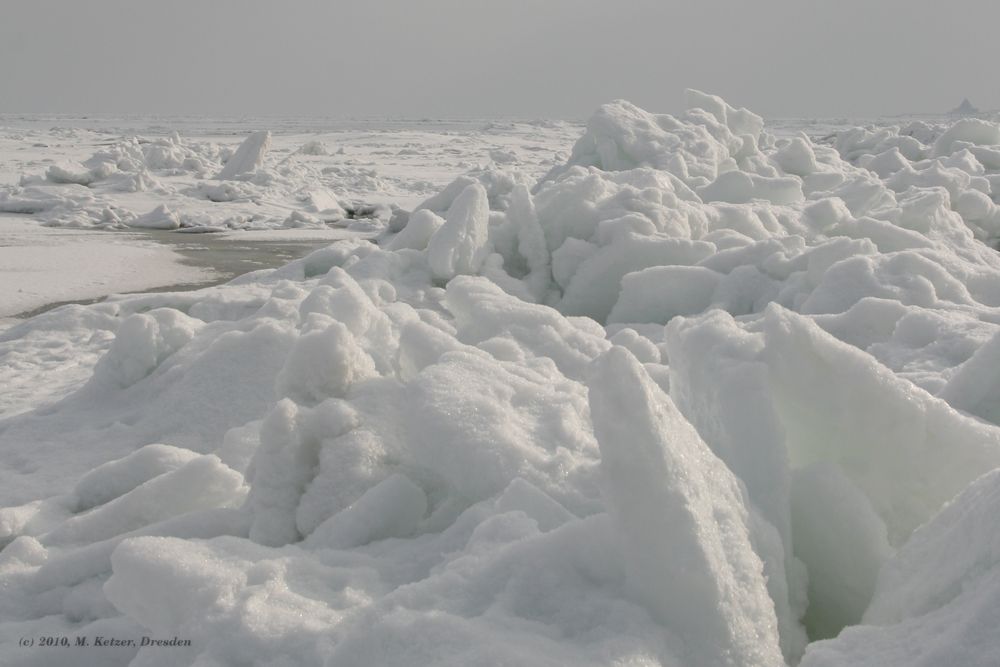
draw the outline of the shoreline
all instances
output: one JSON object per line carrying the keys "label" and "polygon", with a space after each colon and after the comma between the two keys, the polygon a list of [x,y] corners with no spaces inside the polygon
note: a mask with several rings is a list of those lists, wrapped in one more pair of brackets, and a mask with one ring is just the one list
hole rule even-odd
{"label": "shoreline", "polygon": [[0,296],[0,329],[64,305],[97,303],[112,295],[157,292],[194,290],[221,284],[251,271],[277,267],[333,242],[359,235],[342,229],[278,230],[265,232],[230,232],[196,235],[150,230],[104,231],[42,227],[27,217],[2,214],[0,221],[0,280],[6,287]]}

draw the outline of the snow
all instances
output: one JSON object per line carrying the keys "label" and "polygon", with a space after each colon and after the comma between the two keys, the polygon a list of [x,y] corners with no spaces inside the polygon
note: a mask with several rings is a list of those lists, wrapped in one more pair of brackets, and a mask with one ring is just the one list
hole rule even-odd
{"label": "snow", "polygon": [[[465,135],[379,137],[386,163],[418,157],[420,146],[481,153],[489,162],[449,166],[423,185],[344,158],[372,136],[275,134],[254,134],[242,145],[168,137],[114,140],[91,157],[64,155],[0,194],[0,207],[28,216],[20,224],[77,238],[126,235],[134,224],[225,230],[221,243],[341,230],[341,238],[300,258],[200,290],[114,296],[98,304],[65,306],[19,322],[0,333],[0,449],[0,655],[4,664],[32,664],[17,639],[45,634],[179,637],[191,646],[105,649],[99,664],[170,665],[381,664],[664,665],[986,665],[997,663],[998,539],[993,526],[1000,495],[1000,406],[994,371],[1000,337],[1000,226],[993,192],[1000,179],[1000,126],[984,118],[885,123],[826,132],[772,134],[758,115],[691,90],[681,115],[652,114],[621,100],[600,107],[567,155],[542,160],[525,147],[571,135],[567,126],[504,125],[515,139],[500,141],[493,126]],[[67,650],[49,664],[78,664]]]}

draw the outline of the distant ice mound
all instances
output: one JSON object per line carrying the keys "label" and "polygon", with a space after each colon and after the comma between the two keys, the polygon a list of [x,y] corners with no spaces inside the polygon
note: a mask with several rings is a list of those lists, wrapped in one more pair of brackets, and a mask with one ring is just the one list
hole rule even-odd
{"label": "distant ice mound", "polygon": [[958,107],[952,109],[949,113],[950,115],[963,116],[974,115],[980,112],[978,109],[972,105],[968,98],[964,98]]}
{"label": "distant ice mound", "polygon": [[324,142],[317,140],[312,140],[302,145],[297,152],[303,155],[318,156],[325,156],[331,154]]}
{"label": "distant ice mound", "polygon": [[[692,90],[681,116],[651,114],[621,100],[599,108],[566,161],[533,186],[486,169],[460,176],[381,242],[343,241],[284,266],[201,292],[144,295],[50,313],[5,335],[23,348],[72,337],[103,352],[88,383],[55,407],[5,422],[0,442],[30,442],[48,466],[17,505],[0,510],[0,578],[9,610],[0,629],[12,637],[46,634],[183,637],[193,644],[176,652],[128,646],[101,654],[102,664],[552,665],[771,666],[992,664],[1000,651],[995,625],[1000,533],[992,521],[1000,494],[1000,398],[992,369],[1000,338],[1000,256],[986,244],[1000,236],[1000,219],[992,194],[1000,169],[1000,127],[982,120],[843,131],[824,146],[803,135],[775,138],[756,115]],[[0,482],[22,479],[4,468]]]}

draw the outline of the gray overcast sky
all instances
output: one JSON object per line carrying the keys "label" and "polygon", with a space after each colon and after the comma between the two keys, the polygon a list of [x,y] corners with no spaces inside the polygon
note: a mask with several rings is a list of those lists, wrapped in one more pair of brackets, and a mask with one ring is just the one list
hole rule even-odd
{"label": "gray overcast sky", "polygon": [[599,103],[621,97],[655,111],[677,111],[684,87],[700,88],[768,116],[859,116],[948,110],[966,97],[981,108],[999,108],[1000,0],[991,0],[300,0],[0,0],[0,111],[140,113],[271,114],[414,117],[586,117]]}

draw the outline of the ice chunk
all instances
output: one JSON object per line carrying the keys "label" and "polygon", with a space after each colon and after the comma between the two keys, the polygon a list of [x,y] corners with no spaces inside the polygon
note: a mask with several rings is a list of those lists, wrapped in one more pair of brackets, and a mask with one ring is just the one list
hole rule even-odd
{"label": "ice chunk", "polygon": [[320,140],[311,140],[302,145],[297,151],[299,154],[313,156],[325,156],[330,155],[329,150],[324,142]]}
{"label": "ice chunk", "polygon": [[685,89],[684,94],[685,108],[689,110],[694,109],[703,109],[709,111],[719,122],[728,126],[734,134],[752,136],[756,141],[764,127],[764,119],[745,108],[737,109],[731,106],[722,98],[693,89]]}
{"label": "ice chunk", "polygon": [[298,507],[310,483],[320,471],[321,459],[320,449],[327,443],[350,431],[358,426],[358,416],[350,406],[338,399],[329,399],[314,408],[301,408],[286,398],[278,403],[264,421],[261,428],[261,444],[254,457],[248,475],[251,485],[247,503],[254,516],[249,537],[258,543],[276,546],[300,540],[301,536],[296,520]]}
{"label": "ice chunk", "polygon": [[927,524],[914,532],[911,538],[881,569],[875,594],[861,625],[845,629],[837,638],[811,644],[801,664],[805,667],[917,666],[965,665],[986,667],[995,663],[1000,653],[1000,642],[995,631],[997,610],[1000,603],[1000,580],[996,574],[1000,558],[1000,533],[996,529],[995,515],[1000,508],[1000,472],[993,471],[975,481]]}
{"label": "ice chunk", "polygon": [[[722,172],[736,166],[733,154],[745,149],[744,141],[729,128],[726,119],[720,119],[722,108],[715,100],[726,106],[720,99],[694,92],[700,96],[683,119],[649,113],[622,99],[603,105],[588,120],[586,132],[574,146],[568,164],[553,169],[542,182],[554,180],[574,166],[595,166],[605,171],[620,171],[643,167],[651,167],[669,172],[689,185],[703,185],[713,180]],[[747,134],[750,144],[754,143],[754,132],[760,133],[761,119],[748,112],[734,114],[734,123],[738,132]],[[703,101],[714,108],[714,112],[698,108]]]}
{"label": "ice chunk", "polygon": [[327,327],[306,333],[298,339],[289,354],[285,364],[277,378],[277,393],[282,396],[288,396],[302,403],[317,403],[328,397],[344,396],[353,383],[376,375],[373,359],[358,344],[349,329],[342,322],[331,321]]}
{"label": "ice chunk", "polygon": [[954,407],[996,424],[1000,424],[1000,376],[997,371],[1000,360],[1000,333],[993,335],[990,341],[978,349],[975,354],[960,366],[944,388],[939,392],[938,397],[946,401]]}
{"label": "ice chunk", "polygon": [[518,477],[513,480],[496,501],[495,509],[501,513],[513,511],[521,511],[536,521],[539,529],[543,531],[548,531],[558,527],[574,519],[573,515],[560,504],[544,492],[522,478]]}
{"label": "ice chunk", "polygon": [[563,290],[567,287],[582,263],[594,255],[598,249],[597,245],[571,237],[565,240],[551,255],[551,266],[554,280]]}
{"label": "ice chunk", "polygon": [[627,274],[622,279],[620,296],[608,317],[608,322],[643,323],[668,323],[674,316],[697,314],[707,309],[712,302],[713,295],[723,275],[706,268],[695,266],[658,266]]}
{"label": "ice chunk", "polygon": [[169,308],[158,308],[147,313],[138,313],[125,318],[119,327],[112,345],[96,366],[90,385],[97,386],[107,383],[123,388],[134,384],[154,371],[164,360],[191,341],[203,323],[179,311]]}
{"label": "ice chunk", "polygon": [[305,210],[319,216],[324,220],[341,220],[345,215],[345,211],[341,203],[334,194],[325,188],[315,188],[301,194],[302,200],[306,203]]}
{"label": "ice chunk", "polygon": [[175,470],[198,456],[197,452],[162,444],[150,444],[123,458],[108,462],[90,471],[77,482],[73,492],[76,498],[76,510],[81,511],[103,504],[128,492],[142,484],[162,474]]}
{"label": "ice chunk", "polygon": [[804,177],[819,170],[816,156],[808,137],[803,135],[792,138],[773,155],[773,159],[786,173]]}
{"label": "ice chunk", "polygon": [[581,262],[558,305],[560,311],[569,315],[585,315],[603,322],[612,311],[620,292],[622,278],[627,274],[653,266],[676,264],[681,265],[692,265],[712,254],[716,246],[706,242],[660,237],[647,237],[629,234],[617,242],[599,249],[593,256]]}
{"label": "ice chunk", "polygon": [[751,536],[758,554],[765,562],[768,590],[774,602],[784,654],[792,661],[800,655],[806,639],[799,620],[806,608],[805,571],[792,550],[789,459],[783,426],[771,401],[767,366],[758,359],[764,343],[760,335],[745,331],[727,313],[715,311],[697,319],[675,318],[666,328],[662,352],[670,359],[669,382],[671,398],[711,449],[744,484],[756,521]]}
{"label": "ice chunk", "polygon": [[478,183],[478,180],[472,176],[466,175],[461,175],[455,179],[445,187],[435,194],[420,204],[415,210],[429,210],[433,212],[440,213],[447,212],[456,199],[470,186]]}
{"label": "ice chunk", "polygon": [[601,466],[609,511],[621,536],[630,591],[645,604],[656,619],[684,640],[691,665],[783,665],[773,604],[768,596],[761,562],[750,543],[747,512],[740,483],[712,453],[666,395],[656,386],[631,354],[616,346],[596,361],[589,383],[591,411],[602,457]]}
{"label": "ice chunk", "polygon": [[949,128],[942,133],[933,144],[933,156],[938,157],[951,155],[953,151],[953,146],[956,141],[963,141],[978,145],[994,146],[1000,144],[1000,124],[974,118],[964,118],[957,121]]}
{"label": "ice chunk", "polygon": [[428,262],[435,278],[446,281],[460,274],[475,274],[483,264],[489,252],[487,223],[489,218],[489,211],[485,189],[478,182],[465,187],[448,210],[446,221],[431,237],[427,247]]}
{"label": "ice chunk", "polygon": [[271,133],[267,131],[257,131],[248,136],[240,145],[236,151],[229,159],[217,176],[217,180],[230,180],[242,175],[252,172],[262,167],[271,143]]}
{"label": "ice chunk", "polygon": [[396,474],[389,477],[367,491],[356,502],[328,519],[317,527],[307,538],[306,544],[314,548],[348,549],[367,544],[373,541],[393,537],[404,537],[414,533],[427,508],[427,500],[422,490],[404,475]]}
{"label": "ice chunk", "polygon": [[[458,339],[463,342],[473,344],[504,334],[511,336],[528,355],[550,358],[564,375],[576,378],[582,377],[591,360],[607,349],[608,345],[602,328],[598,325],[592,328],[577,325],[550,307],[526,303],[505,293],[494,284],[484,279],[462,276],[448,284],[446,300],[459,332]],[[580,318],[581,323],[596,325],[592,320]]]}
{"label": "ice chunk", "polygon": [[773,397],[786,433],[793,466],[825,461],[838,461],[851,481],[863,490],[888,529],[890,543],[897,545],[966,485],[986,471],[1000,465],[1000,429],[971,420],[879,364],[873,357],[832,338],[805,318],[774,306],[768,308],[765,324],[767,343],[764,357],[770,368]]}
{"label": "ice chunk", "polygon": [[78,163],[63,163],[50,166],[46,172],[46,178],[53,183],[74,184],[88,186],[96,181],[107,177],[115,169],[113,165],[109,165],[101,170],[90,169]]}
{"label": "ice chunk", "polygon": [[858,622],[871,600],[879,570],[892,551],[888,543],[885,525],[872,508],[866,497],[843,473],[838,466],[826,464],[807,467],[794,473],[791,486],[792,530],[795,554],[809,565],[809,606],[804,621],[813,640],[835,636],[846,626]]}
{"label": "ice chunk", "polygon": [[105,504],[68,520],[46,535],[42,541],[50,546],[94,542],[196,509],[235,506],[241,504],[246,494],[243,476],[226,466],[215,455],[205,455],[193,459],[176,469],[158,476]]}
{"label": "ice chunk", "polygon": [[979,478],[953,500],[927,524],[916,531],[908,542],[892,557],[879,574],[876,594],[864,617],[866,623],[885,625],[932,612],[974,588],[978,578],[993,578],[992,573],[1000,562],[1000,532],[994,526],[993,518],[1000,507],[1000,470],[994,470]]}
{"label": "ice chunk", "polygon": [[421,209],[410,215],[405,227],[385,245],[385,249],[394,251],[409,248],[419,250],[425,250],[436,231],[444,224],[444,220],[428,209]]}
{"label": "ice chunk", "polygon": [[162,204],[153,210],[128,222],[129,227],[170,230],[176,229],[181,226],[180,220],[177,214],[169,209],[166,204]]}
{"label": "ice chunk", "polygon": [[398,365],[400,377],[405,380],[411,380],[424,368],[436,362],[448,351],[467,349],[453,337],[437,328],[422,322],[409,322],[402,330],[399,340],[399,348]]}
{"label": "ice chunk", "polygon": [[208,613],[218,612],[231,607],[240,588],[246,585],[246,575],[239,562],[226,561],[217,557],[211,547],[199,545],[185,540],[161,537],[143,537],[124,541],[112,554],[113,575],[104,586],[104,593],[119,610],[153,632],[172,635]]}
{"label": "ice chunk", "polygon": [[552,277],[550,266],[550,255],[543,229],[539,223],[537,212],[528,189],[522,185],[518,185],[513,191],[508,215],[517,230],[518,253],[524,258],[527,270],[524,279],[535,299],[541,302],[551,285]]}

